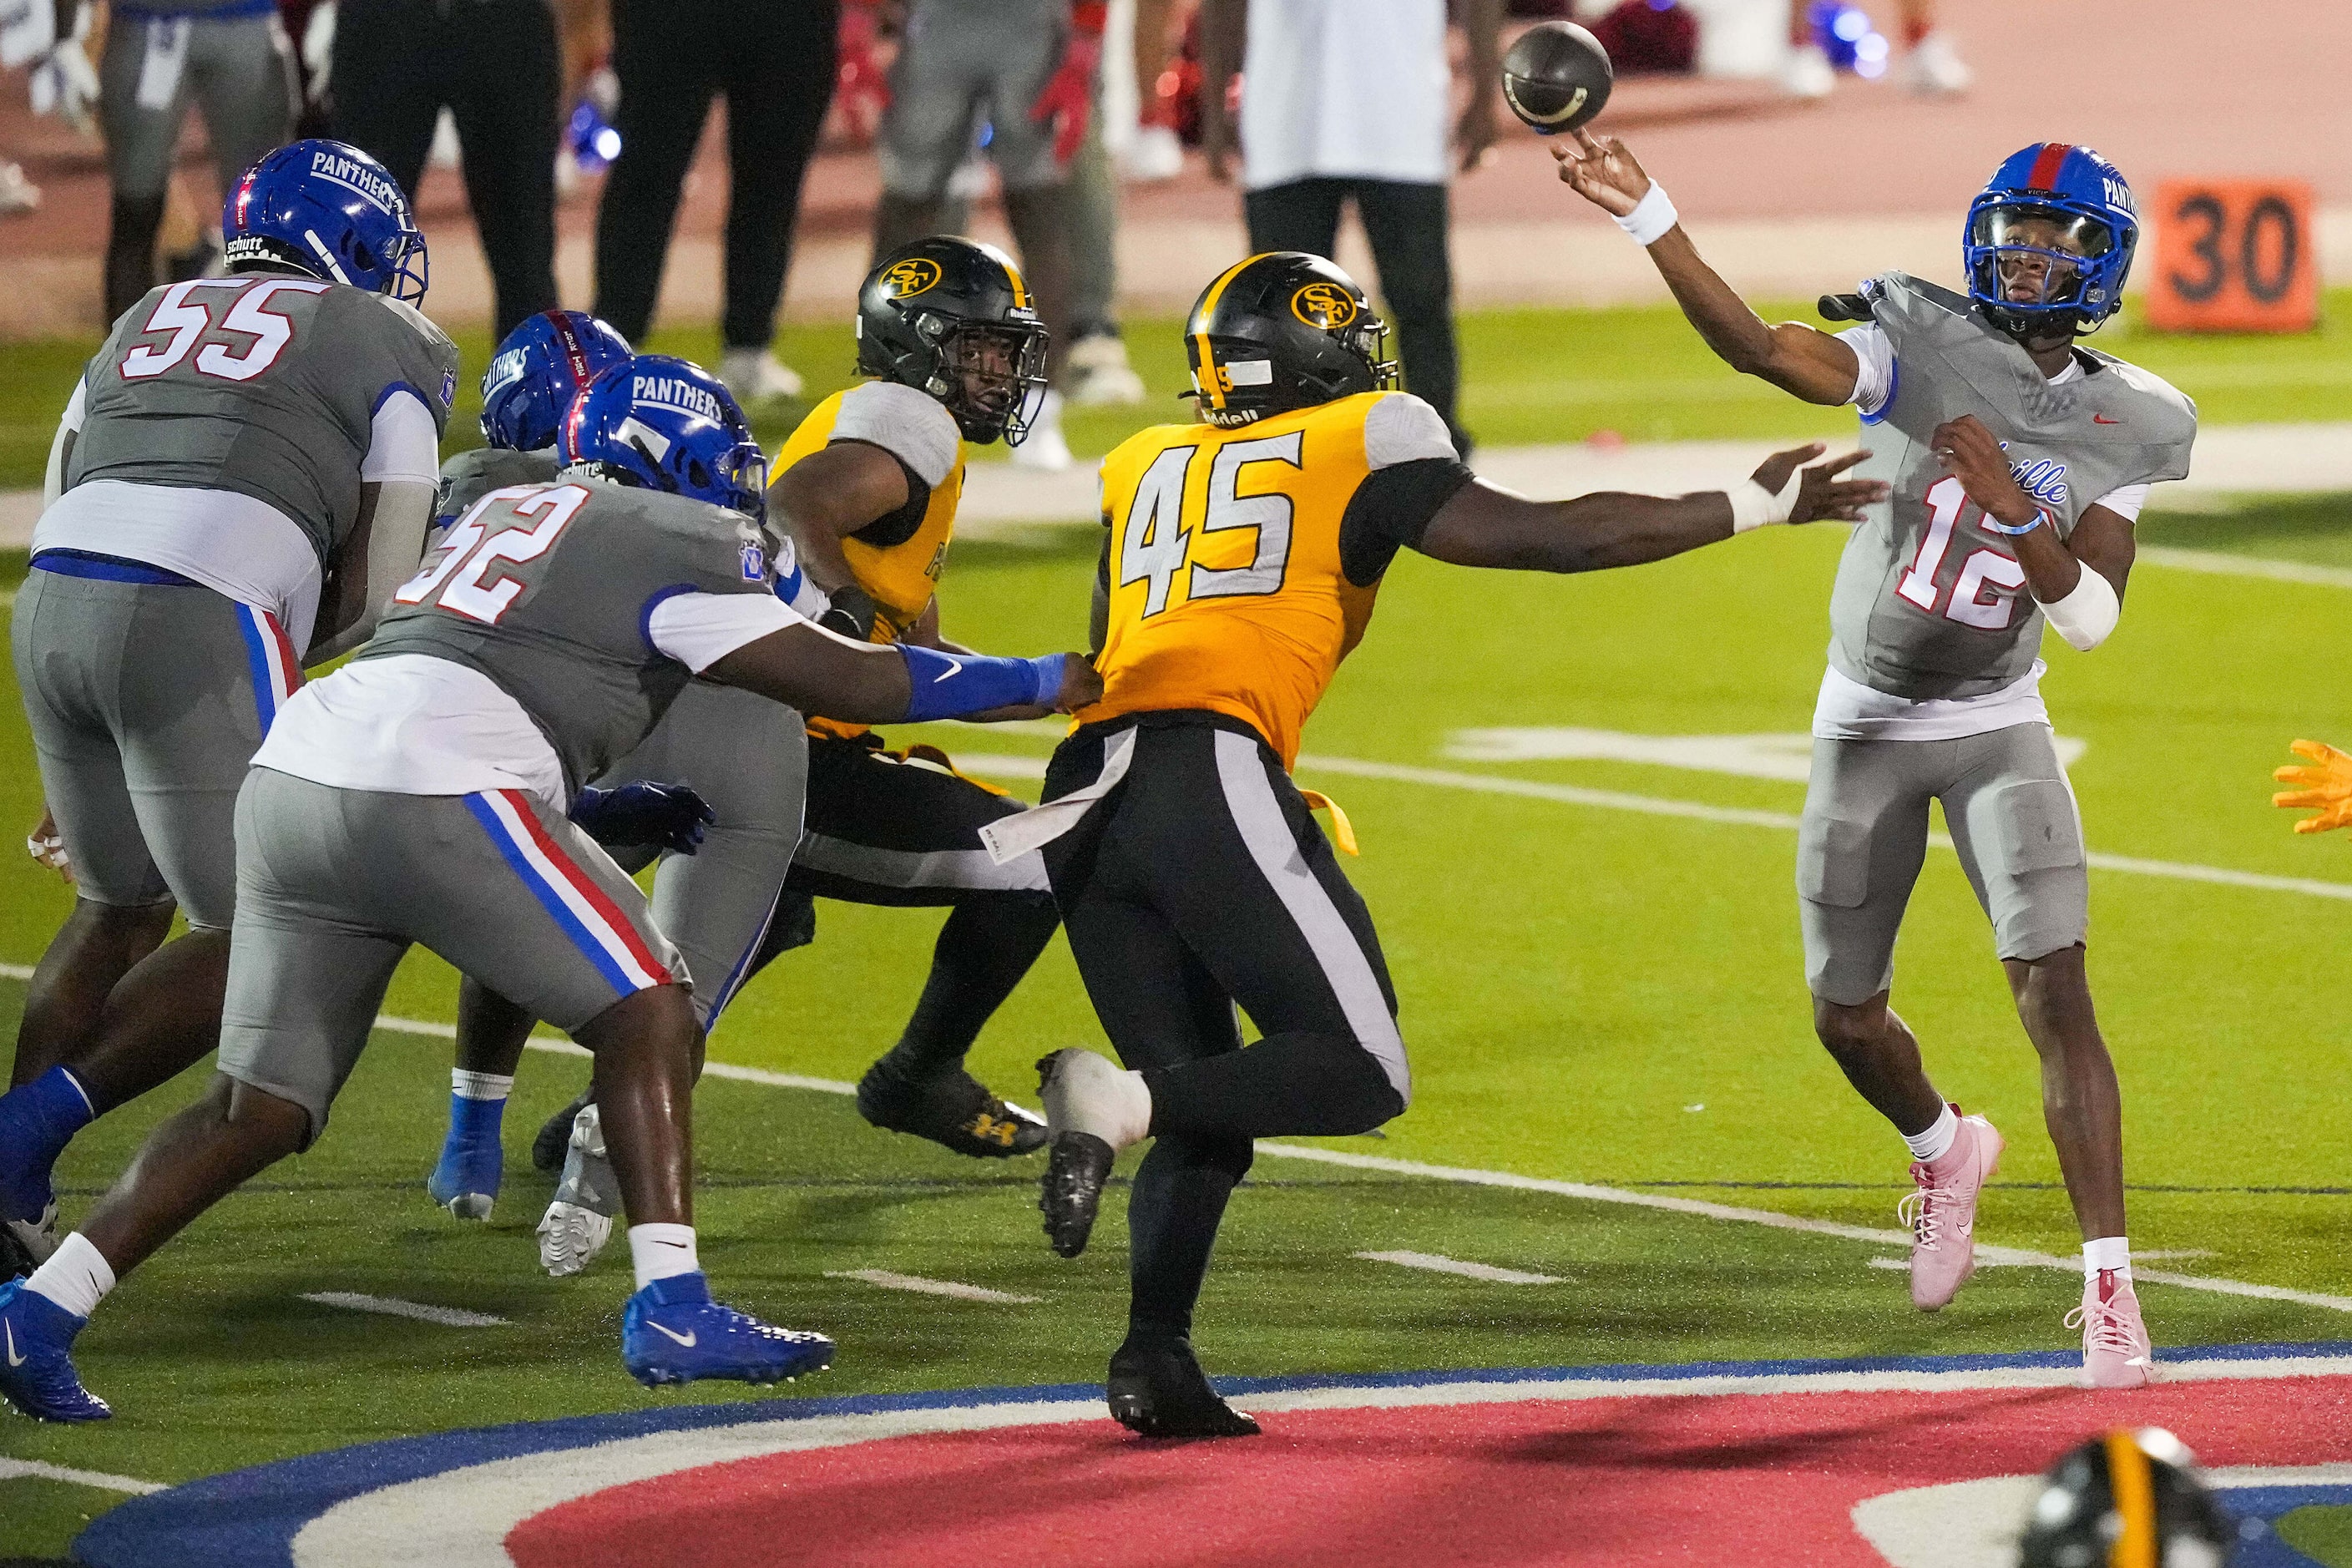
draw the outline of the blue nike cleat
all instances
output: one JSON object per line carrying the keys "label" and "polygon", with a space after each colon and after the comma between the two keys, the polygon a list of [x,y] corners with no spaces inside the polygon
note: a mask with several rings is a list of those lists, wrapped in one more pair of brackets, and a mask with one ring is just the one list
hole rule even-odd
{"label": "blue nike cleat", "polygon": [[634,1378],[649,1387],[707,1379],[727,1379],[763,1385],[817,1372],[831,1364],[835,1344],[824,1335],[779,1328],[711,1300],[706,1277],[698,1272],[656,1280],[637,1290],[628,1300],[624,1315],[622,1352],[625,1365]]}
{"label": "blue nike cleat", "polygon": [[426,1180],[427,1191],[435,1204],[460,1220],[487,1221],[502,1184],[502,1149],[495,1127],[487,1137],[452,1124],[436,1165]]}
{"label": "blue nike cleat", "polygon": [[0,1094],[0,1218],[37,1226],[54,1205],[51,1174],[56,1160],[76,1131],[91,1119],[90,1106],[81,1087],[66,1068],[53,1068],[35,1080]]}
{"label": "blue nike cleat", "polygon": [[92,1422],[110,1418],[111,1407],[84,1388],[68,1357],[69,1346],[89,1320],[73,1314],[16,1279],[0,1285],[0,1395],[24,1414],[42,1420],[68,1423]]}

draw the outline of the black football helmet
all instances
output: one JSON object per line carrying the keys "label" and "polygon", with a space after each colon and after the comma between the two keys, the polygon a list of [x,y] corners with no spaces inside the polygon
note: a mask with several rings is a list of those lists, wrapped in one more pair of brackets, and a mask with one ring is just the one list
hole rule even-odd
{"label": "black football helmet", "polygon": [[2158,1568],[2223,1568],[2237,1541],[2236,1530],[2195,1473],[2193,1458],[2175,1436],[2158,1427],[2137,1431],[2115,1429],[2068,1452],[2047,1472],[2021,1541],[2020,1568],[2104,1568],[2128,1563]]}
{"label": "black football helmet", "polygon": [[1207,287],[1192,310],[1185,330],[1195,390],[1204,419],[1217,426],[1235,426],[1353,395],[1401,386],[1396,362],[1384,357],[1388,325],[1373,312],[1363,290],[1331,261],[1303,252],[1269,252],[1251,257],[1223,271]]}
{"label": "black football helmet", "polygon": [[950,410],[965,438],[980,444],[1002,438],[1013,446],[1024,439],[1045,390],[1048,335],[1024,281],[1008,257],[992,246],[956,237],[934,236],[902,247],[884,258],[860,287],[856,321],[858,373],[906,384],[936,398]]}

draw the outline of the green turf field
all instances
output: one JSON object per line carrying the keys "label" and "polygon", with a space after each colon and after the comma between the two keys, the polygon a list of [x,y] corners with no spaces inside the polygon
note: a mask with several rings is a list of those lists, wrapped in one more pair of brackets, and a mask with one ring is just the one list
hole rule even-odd
{"label": "green turf field", "polygon": [[[1759,382],[1725,371],[1672,308],[1476,311],[1460,318],[1466,424],[1483,444],[1503,446],[1580,439],[1604,428],[1638,440],[1843,434],[1853,426],[1850,414],[1805,406]],[[2320,331],[2306,336],[2189,338],[2132,332],[2127,317],[2095,342],[2166,376],[2196,399],[2207,422],[2302,421],[2352,418],[2352,289],[2331,292]],[[98,344],[92,338],[9,345],[0,355],[0,489],[37,485],[57,419],[81,363]],[[1139,426],[1181,416],[1173,398],[1189,384],[1178,321],[1144,319],[1126,324],[1129,354],[1155,396],[1141,409],[1072,409],[1067,419],[1071,444],[1081,455],[1099,455]],[[845,321],[838,326],[787,325],[776,343],[778,354],[806,375],[812,402],[849,383],[856,351]],[[477,382],[492,343],[479,329],[457,332],[464,366],[450,437],[454,447],[476,443]],[[680,329],[656,331],[647,348],[716,363],[715,331]],[[783,404],[761,412],[756,423],[772,450],[808,406]],[[1783,301],[1760,307],[1768,318],[1815,320],[1808,304]],[[976,456],[992,461],[1003,449],[985,448]]]}
{"label": "green turf field", "polygon": [[[1407,555],[1391,574],[1376,624],[1309,729],[1302,782],[1339,796],[1364,844],[1351,869],[1381,926],[1416,1070],[1417,1103],[1381,1137],[1332,1141],[1343,1152],[1612,1185],[1892,1230],[1906,1156],[1811,1039],[1791,893],[1792,833],[1362,773],[1369,763],[1793,815],[1801,784],[1613,762],[1459,763],[1444,753],[1457,728],[1561,725],[1663,735],[1798,733],[1809,721],[1839,534],[1772,531],[1672,563],[1580,580],[1463,573]],[[98,1429],[0,1421],[0,1454],[163,1482],[367,1437],[646,1404],[613,1354],[626,1257],[569,1282],[539,1276],[530,1231],[548,1192],[522,1157],[530,1130],[583,1079],[577,1058],[533,1054],[510,1118],[509,1190],[489,1228],[458,1227],[422,1196],[446,1096],[444,1041],[383,1032],[320,1146],[219,1209],[121,1288],[81,1343],[86,1376],[121,1414]],[[1198,1336],[1212,1371],[1238,1373],[2064,1347],[2076,1280],[2057,1269],[1991,1268],[1936,1319],[1911,1312],[1889,1247],[1605,1204],[1265,1157],[1234,1207]],[[2154,1267],[2341,1296],[2347,1163],[2333,1091],[2352,1005],[2352,900],[2105,870],[2094,875],[2093,977],[2125,1079],[2136,1247],[2194,1253]],[[706,1258],[719,1287],[751,1309],[841,1339],[827,1393],[1095,1379],[1119,1331],[1124,1230],[1114,1203],[1084,1259],[1055,1260],[1038,1234],[1030,1167],[981,1167],[864,1126],[838,1096],[713,1079],[699,1095]],[[2093,658],[2050,642],[2047,691],[2059,731],[2089,743],[2072,771],[2095,851],[2352,887],[2352,843],[2294,838],[2266,795],[2289,738],[2352,736],[2339,660],[2326,651],[2347,589],[2143,568],[2122,631]],[[1933,854],[1904,936],[1897,994],[1947,1092],[2002,1125],[2011,1147],[1978,1232],[1985,1242],[2070,1254],[2077,1241],[2038,1120],[2034,1066],[1956,862]],[[733,1005],[711,1047],[721,1061],[848,1080],[892,1040],[919,984],[938,915],[824,905],[815,948],[789,956]],[[1081,639],[1095,542],[1085,530],[960,544],[944,588],[949,634],[992,650],[1037,652]],[[1017,1098],[1041,1049],[1101,1039],[1059,943],[981,1042],[977,1069]],[[2346,1312],[2144,1283],[2158,1342],[2352,1339]],[[2240,552],[2344,561],[2352,515],[2339,500],[2150,521],[2151,534]],[[0,1552],[55,1552],[108,1493],[21,1479],[0,1482]],[[194,1075],[88,1133],[64,1163],[68,1222],[122,1163],[146,1125],[194,1094]],[[14,852],[0,855],[0,962],[30,963],[66,907],[64,889]],[[352,1290],[495,1313],[509,1326],[461,1330],[344,1312],[298,1297]],[[14,699],[0,700],[0,831],[32,821],[38,792]],[[824,1276],[861,1268],[947,1279],[1044,1299],[1021,1306],[908,1296]],[[1554,1285],[1506,1287],[1354,1259],[1395,1248],[1554,1275]],[[939,727],[950,750],[1037,762],[1053,744],[1047,727]],[[404,969],[387,1008],[415,1019],[451,1016],[451,975],[421,957]],[[23,989],[0,981],[0,1027]]]}

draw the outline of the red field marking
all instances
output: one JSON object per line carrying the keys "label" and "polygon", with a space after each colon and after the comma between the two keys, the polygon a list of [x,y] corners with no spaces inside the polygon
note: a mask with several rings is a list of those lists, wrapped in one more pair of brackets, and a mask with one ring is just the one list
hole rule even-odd
{"label": "red field marking", "polygon": [[1109,1568],[1350,1568],[1361,1563],[1612,1565],[1753,1562],[1884,1567],[1848,1519],[1857,1502],[1898,1489],[2040,1470],[2058,1453],[2106,1425],[2167,1426],[2210,1465],[2305,1465],[2352,1458],[2352,1379],[2300,1378],[2196,1383],[2122,1394],[2046,1389],[1629,1398],[1292,1411],[1269,1416],[1266,1436],[1222,1444],[1150,1445],[1104,1421],[897,1438],[712,1466],[598,1492],[524,1521],[505,1542],[518,1566],[825,1563],[830,1568],[1026,1568],[1042,1562]]}

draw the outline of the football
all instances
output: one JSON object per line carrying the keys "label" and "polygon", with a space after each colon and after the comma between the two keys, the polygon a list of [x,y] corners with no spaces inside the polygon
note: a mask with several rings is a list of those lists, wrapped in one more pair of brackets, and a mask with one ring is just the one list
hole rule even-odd
{"label": "football", "polygon": [[1607,103],[1613,83],[1613,68],[1606,51],[1591,32],[1569,21],[1547,21],[1527,30],[1507,52],[1502,68],[1502,87],[1507,102],[1518,118],[1540,134],[1552,135],[1573,130],[1591,121]]}

